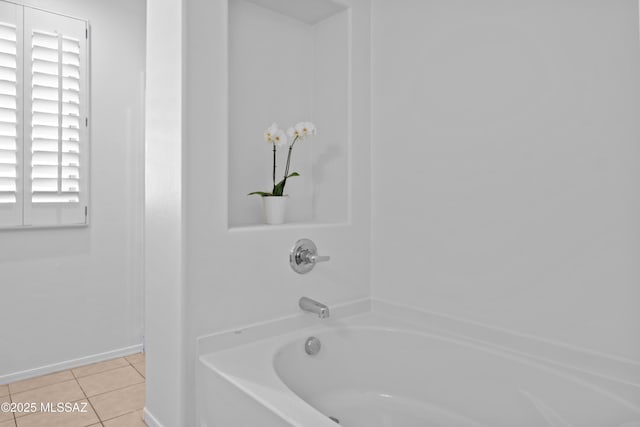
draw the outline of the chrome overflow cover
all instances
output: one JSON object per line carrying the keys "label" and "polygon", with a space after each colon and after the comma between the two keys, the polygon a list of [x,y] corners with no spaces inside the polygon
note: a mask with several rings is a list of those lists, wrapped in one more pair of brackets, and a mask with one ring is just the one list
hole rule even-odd
{"label": "chrome overflow cover", "polygon": [[314,268],[316,263],[322,262],[326,262],[330,260],[330,256],[319,256],[317,253],[317,248],[313,241],[309,239],[300,239],[295,244],[291,250],[290,255],[290,267],[296,272],[300,274],[306,274]]}
{"label": "chrome overflow cover", "polygon": [[310,337],[306,340],[305,345],[305,351],[307,354],[312,356],[318,354],[321,348],[321,343],[319,339],[315,337]]}

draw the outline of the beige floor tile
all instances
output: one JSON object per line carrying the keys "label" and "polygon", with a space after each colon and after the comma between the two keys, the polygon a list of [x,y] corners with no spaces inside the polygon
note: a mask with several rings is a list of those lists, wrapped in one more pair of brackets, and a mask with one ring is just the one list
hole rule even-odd
{"label": "beige floor tile", "polygon": [[64,382],[75,378],[69,370],[33,378],[12,383],[9,384],[10,393],[13,394],[22,392],[54,384]]}
{"label": "beige floor tile", "polygon": [[135,364],[140,363],[145,361],[145,354],[143,353],[138,353],[128,356],[124,357],[130,362],[128,363]]}
{"label": "beige floor tile", "polygon": [[142,411],[136,411],[107,421],[103,421],[104,427],[147,427],[143,420],[143,416]]}
{"label": "beige floor tile", "polygon": [[94,396],[100,394],[122,388],[139,383],[144,382],[144,379],[132,366],[128,365],[124,367],[115,369],[101,373],[80,378],[77,380],[88,397]]}
{"label": "beige floor tile", "polygon": [[106,420],[113,418],[135,411],[140,410],[144,407],[145,397],[145,384],[141,383],[108,393],[97,395],[89,399],[101,420]]}
{"label": "beige floor tile", "polygon": [[85,412],[76,411],[72,412],[62,412],[58,413],[52,412],[42,412],[17,418],[17,427],[85,427],[100,421],[86,399],[77,402],[79,410],[84,410]]}
{"label": "beige floor tile", "polygon": [[103,372],[125,366],[126,366],[130,363],[124,358],[113,359],[84,366],[78,368],[72,369],[73,374],[78,378]]}
{"label": "beige floor tile", "polygon": [[[0,411],[0,422],[5,423],[3,422],[12,421],[14,417],[12,412],[8,412]],[[8,402],[12,402],[11,401],[9,396],[3,396],[5,397],[0,397],[0,404]]]}
{"label": "beige floor tile", "polygon": [[12,419],[7,421],[1,422],[0,423],[0,427],[15,427],[16,425],[14,420]]}
{"label": "beige floor tile", "polygon": [[146,378],[146,365],[143,361],[142,363],[137,363],[131,365],[142,375],[142,376]]}
{"label": "beige floor tile", "polygon": [[9,390],[8,385],[0,385],[0,397],[3,397],[9,395]]}
{"label": "beige floor tile", "polygon": [[[11,395],[13,401],[27,403],[35,402],[39,406],[40,403],[44,403],[51,402],[55,404],[59,402],[74,402],[84,398],[86,396],[74,378],[73,380],[47,386]],[[16,417],[28,416],[30,414],[20,413],[16,413]]]}

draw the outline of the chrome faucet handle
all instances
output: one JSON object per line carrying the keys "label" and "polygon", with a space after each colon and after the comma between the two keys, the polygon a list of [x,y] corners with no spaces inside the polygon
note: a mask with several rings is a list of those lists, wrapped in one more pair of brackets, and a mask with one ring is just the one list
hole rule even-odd
{"label": "chrome faucet handle", "polygon": [[317,255],[317,247],[310,239],[299,239],[290,252],[290,265],[293,270],[299,274],[303,274],[307,273],[313,269],[316,263],[329,261],[331,257]]}
{"label": "chrome faucet handle", "polygon": [[325,262],[329,261],[330,260],[330,256],[311,255],[309,258],[310,262],[314,263]]}
{"label": "chrome faucet handle", "polygon": [[314,254],[313,254],[309,251],[305,251],[304,258],[304,262],[309,263],[313,263],[326,262],[330,260],[330,256],[322,256]]}

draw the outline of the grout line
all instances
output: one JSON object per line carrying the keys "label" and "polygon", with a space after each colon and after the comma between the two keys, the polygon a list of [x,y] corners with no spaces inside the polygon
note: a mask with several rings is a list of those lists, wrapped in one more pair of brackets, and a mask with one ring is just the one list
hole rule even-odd
{"label": "grout line", "polygon": [[[14,424],[14,426],[18,427],[17,426],[17,420],[16,413],[14,412],[12,413]],[[9,401],[13,403],[13,399],[11,391],[9,387],[8,386],[9,394],[7,397],[9,398]]]}
{"label": "grout line", "polygon": [[132,384],[131,384],[114,389],[91,396],[91,398],[94,398],[100,396],[117,391],[123,390],[124,389],[142,384],[146,384],[146,380],[144,381],[139,382]]}
{"label": "grout line", "polygon": [[[78,378],[71,368],[70,370],[76,379],[89,377],[94,375],[98,375],[107,372],[125,367],[127,365],[121,365],[123,366],[118,366],[106,369],[102,371],[79,377]],[[101,362],[96,362],[98,363],[102,363],[111,361],[116,360],[121,358],[125,360],[128,364],[130,362],[123,357],[116,357],[118,358],[111,359]],[[90,365],[86,365],[74,368],[72,369],[77,369],[92,365],[94,364],[88,364]]]}
{"label": "grout line", "polygon": [[135,409],[135,410],[125,413],[103,420],[101,418],[101,422],[105,422],[113,420],[118,418],[123,417],[130,414],[135,413],[141,410],[142,409]]}
{"label": "grout line", "polygon": [[58,371],[48,374],[38,376],[30,378],[24,380],[16,381],[12,383],[8,383],[9,393],[11,397],[14,394],[18,394],[39,389],[42,388],[61,383],[71,381],[70,379],[65,379],[51,383],[40,386],[19,391],[20,392],[12,392],[9,384],[14,384],[18,382],[33,380],[39,378],[48,376],[62,373],[68,371],[69,371],[75,379],[75,377],[71,369],[67,369]]}
{"label": "grout line", "polygon": [[78,380],[72,372],[72,375],[74,375],[75,380],[85,397],[101,425],[103,425],[100,416],[93,405],[87,394]]}
{"label": "grout line", "polygon": [[130,364],[137,373],[142,376],[145,380],[146,383],[146,375],[141,372],[134,364]]}
{"label": "grout line", "polygon": [[[134,355],[131,355],[129,356],[123,356],[123,357],[127,362],[128,363],[133,366],[133,362],[130,361],[126,358]],[[136,353],[135,355],[140,354],[145,354],[143,353]],[[144,360],[146,363],[146,358]]]}
{"label": "grout line", "polygon": [[[145,379],[145,383],[146,381],[146,375],[141,372],[135,365],[135,364],[126,359],[126,355],[125,357],[125,359],[133,369]],[[138,364],[143,363],[145,363],[145,367],[146,365],[146,360],[142,361],[144,362],[138,362]],[[138,353],[136,354],[141,354],[139,353]],[[143,352],[142,354],[144,354]]]}

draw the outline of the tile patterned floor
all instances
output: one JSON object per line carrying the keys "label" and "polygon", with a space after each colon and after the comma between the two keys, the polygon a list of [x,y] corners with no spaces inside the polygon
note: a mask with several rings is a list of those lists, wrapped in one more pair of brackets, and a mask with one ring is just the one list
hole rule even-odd
{"label": "tile patterned floor", "polygon": [[[20,404],[35,403],[38,411],[33,413],[18,412],[14,413],[0,411],[0,427],[123,427],[143,427],[147,425],[141,420],[145,397],[145,358],[143,353],[106,361],[0,386],[0,403],[11,402],[18,408]],[[55,406],[58,402],[69,403],[73,412],[40,412],[41,403],[46,404],[50,402]]]}

